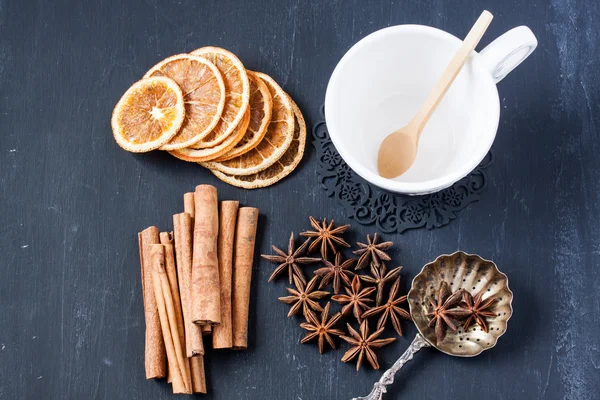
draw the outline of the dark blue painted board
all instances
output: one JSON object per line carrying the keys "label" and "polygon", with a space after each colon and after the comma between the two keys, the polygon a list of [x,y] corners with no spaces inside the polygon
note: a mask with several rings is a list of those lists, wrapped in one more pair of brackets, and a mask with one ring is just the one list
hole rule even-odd
{"label": "dark blue painted board", "polygon": [[[438,1],[266,1],[258,2],[206,1],[148,2],[107,0],[94,2],[0,0],[0,305],[0,399],[121,399],[172,398],[168,385],[145,381],[143,369],[143,318],[136,232],[151,224],[171,230],[171,215],[182,208],[182,194],[200,183],[216,184],[222,199],[234,199],[261,209],[257,254],[267,252],[271,243],[284,246],[291,229],[297,232],[308,227],[308,215],[333,217],[341,223],[350,222],[336,203],[318,187],[312,146],[296,173],[272,188],[249,192],[224,185],[205,170],[160,153],[133,155],[120,150],[111,137],[110,117],[113,106],[126,89],[160,59],[206,45],[218,45],[234,51],[249,68],[270,73],[298,102],[310,124],[317,122],[327,80],[337,61],[354,42],[379,28],[402,23],[430,24],[462,37],[484,7],[496,15],[482,46],[515,25],[527,24],[537,34],[540,45],[534,54],[498,86],[503,110],[487,192],[449,225],[436,231],[417,230],[393,237],[396,263],[403,265],[404,291],[423,264],[441,254],[460,249],[493,259],[508,276],[515,295],[514,316],[496,348],[474,359],[456,359],[426,349],[400,373],[387,398],[588,399],[598,398],[600,358],[600,223],[599,93],[600,27],[593,17],[600,14],[598,1]],[[315,346],[297,344],[303,334],[296,321],[285,318],[287,307],[275,299],[284,293],[284,282],[266,284],[273,266],[257,260],[252,290],[250,350],[243,352],[215,352],[206,358],[211,399],[345,399],[366,393],[381,372],[360,371],[340,362],[343,350],[319,356]],[[406,336],[379,353],[387,369],[407,346],[416,329],[405,323]],[[353,242],[371,230],[357,224],[349,238]]]}

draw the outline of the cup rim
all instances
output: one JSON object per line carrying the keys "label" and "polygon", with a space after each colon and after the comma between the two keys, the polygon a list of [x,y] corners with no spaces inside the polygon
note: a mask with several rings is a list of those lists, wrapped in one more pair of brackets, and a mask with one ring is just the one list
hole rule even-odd
{"label": "cup rim", "polygon": [[[494,113],[489,119],[494,121],[494,133],[490,135],[487,141],[482,141],[479,152],[474,150],[472,158],[451,173],[442,177],[419,182],[400,182],[384,178],[365,167],[359,160],[352,156],[342,140],[334,134],[338,129],[338,125],[328,112],[333,107],[328,107],[332,100],[332,87],[336,82],[342,70],[355,53],[375,42],[397,33],[416,33],[428,35],[450,42],[463,42],[458,38],[443,30],[430,26],[414,24],[405,24],[388,27],[378,30],[366,36],[351,47],[337,64],[329,80],[325,97],[325,118],[332,142],[341,156],[352,169],[365,180],[383,189],[398,193],[417,195],[433,193],[448,187],[466,176],[481,163],[489,151],[495,138],[499,124],[500,104],[496,85],[491,74],[484,74],[484,83],[493,90],[492,101],[495,102]],[[481,60],[476,57],[471,61],[476,69],[486,68]]]}

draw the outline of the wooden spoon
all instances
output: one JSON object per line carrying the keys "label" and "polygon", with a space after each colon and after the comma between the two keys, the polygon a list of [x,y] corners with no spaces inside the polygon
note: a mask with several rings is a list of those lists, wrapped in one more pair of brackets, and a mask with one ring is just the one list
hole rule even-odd
{"label": "wooden spoon", "polygon": [[479,42],[494,16],[486,9],[480,16],[466,37],[461,46],[434,87],[428,98],[410,122],[405,126],[388,135],[380,146],[378,154],[378,171],[382,177],[390,179],[401,175],[409,169],[415,161],[420,135],[426,124],[467,60]]}

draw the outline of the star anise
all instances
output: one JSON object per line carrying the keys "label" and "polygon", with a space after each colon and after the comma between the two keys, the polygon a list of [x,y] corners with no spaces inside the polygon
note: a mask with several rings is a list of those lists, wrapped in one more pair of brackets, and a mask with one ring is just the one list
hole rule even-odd
{"label": "star anise", "polygon": [[360,334],[349,325],[348,323],[347,326],[350,336],[341,335],[341,338],[352,345],[353,347],[345,353],[341,360],[343,362],[348,362],[358,356],[356,368],[358,372],[365,355],[368,361],[375,370],[379,369],[378,361],[373,349],[377,349],[394,341],[396,338],[377,339],[382,333],[384,329],[380,329],[369,336],[368,320],[364,320],[360,326]]}
{"label": "star anise", "polygon": [[331,348],[336,349],[335,343],[332,338],[333,335],[338,336],[344,335],[342,331],[334,328],[335,325],[341,317],[341,313],[337,313],[329,319],[330,305],[329,301],[321,313],[320,321],[312,311],[308,310],[305,316],[307,320],[307,322],[300,324],[301,328],[308,330],[309,332],[301,341],[301,343],[306,343],[318,337],[318,348],[320,353],[323,354],[325,347],[325,342],[327,342]]}
{"label": "star anise", "polygon": [[342,315],[347,316],[352,312],[358,321],[362,323],[362,314],[368,307],[367,303],[373,302],[373,300],[367,297],[377,289],[374,287],[369,287],[361,290],[361,282],[358,276],[355,275],[351,284],[351,288],[345,287],[346,295],[342,294],[332,296],[331,299],[341,304],[345,304],[342,309]]}
{"label": "star anise", "polygon": [[322,224],[316,220],[311,215],[310,222],[315,231],[306,231],[299,234],[302,236],[316,239],[310,244],[309,253],[314,252],[320,245],[320,249],[323,260],[328,260],[328,248],[330,248],[333,253],[338,253],[338,252],[335,246],[337,245],[345,247],[351,247],[348,243],[340,237],[336,236],[341,234],[347,230],[350,226],[349,224],[340,226],[334,228],[334,220],[332,219],[328,225],[326,220],[328,219],[324,218]]}
{"label": "star anise", "polygon": [[337,253],[335,259],[335,263],[324,260],[325,267],[318,269],[314,271],[315,274],[322,277],[322,280],[319,288],[324,288],[333,280],[333,285],[334,293],[338,294],[340,290],[342,281],[349,286],[351,285],[350,277],[355,276],[354,272],[349,270],[355,263],[356,259],[348,259],[342,263],[342,257],[341,253]]}
{"label": "star anise", "polygon": [[273,280],[287,268],[289,277],[289,283],[292,284],[293,280],[293,276],[297,276],[303,283],[307,283],[305,279],[299,264],[307,264],[319,262],[322,259],[309,257],[301,257],[309,243],[310,239],[306,240],[299,248],[295,250],[295,245],[294,234],[292,231],[289,241],[287,254],[275,246],[273,244],[272,248],[279,255],[260,255],[264,258],[275,263],[282,263],[274,270],[269,279],[269,283]]}
{"label": "star anise", "polygon": [[364,268],[369,264],[369,262],[379,265],[381,260],[388,261],[392,259],[384,252],[394,244],[390,241],[381,243],[377,243],[378,238],[378,234],[374,233],[372,242],[370,235],[367,233],[367,244],[357,242],[357,244],[360,248],[352,253],[360,256],[356,269],[357,270]]}
{"label": "star anise", "polygon": [[306,285],[301,281],[299,277],[295,276],[293,277],[296,289],[290,288],[286,288],[291,295],[292,296],[280,297],[279,300],[287,304],[293,304],[289,312],[288,317],[295,315],[300,309],[302,306],[305,316],[310,308],[316,311],[323,311],[323,309],[316,300],[323,298],[325,296],[329,295],[329,292],[323,291],[314,291],[317,285],[318,276],[313,277]]}
{"label": "star anise", "polygon": [[491,297],[485,300],[483,298],[484,291],[480,291],[477,295],[473,296],[467,291],[465,290],[463,294],[463,308],[469,311],[469,315],[462,326],[466,330],[475,322],[479,325],[484,332],[488,333],[488,325],[484,317],[493,318],[497,314],[489,310],[498,299]]}
{"label": "star anise", "polygon": [[381,263],[379,267],[376,263],[371,263],[371,272],[372,276],[368,275],[360,275],[360,278],[365,282],[370,283],[376,285],[377,290],[376,299],[376,306],[380,305],[382,301],[384,287],[386,283],[391,281],[397,277],[402,267],[398,267],[386,273],[386,267],[384,263]]}
{"label": "star anise", "polygon": [[380,317],[377,324],[377,329],[384,329],[388,318],[391,318],[393,326],[399,336],[402,336],[402,331],[400,323],[400,317],[408,320],[412,320],[410,313],[398,306],[403,303],[406,302],[407,296],[405,295],[397,297],[400,285],[400,277],[398,277],[390,290],[388,301],[383,305],[370,309],[362,314],[362,318],[368,318],[381,313]]}
{"label": "star anise", "polygon": [[447,327],[456,332],[459,323],[455,318],[467,317],[470,313],[470,311],[459,308],[452,308],[459,304],[463,295],[464,289],[459,290],[452,295],[449,285],[444,281],[441,285],[437,295],[437,303],[430,298],[429,301],[434,310],[426,315],[432,318],[427,326],[433,326],[435,323],[435,331],[437,343],[442,342],[446,334]]}

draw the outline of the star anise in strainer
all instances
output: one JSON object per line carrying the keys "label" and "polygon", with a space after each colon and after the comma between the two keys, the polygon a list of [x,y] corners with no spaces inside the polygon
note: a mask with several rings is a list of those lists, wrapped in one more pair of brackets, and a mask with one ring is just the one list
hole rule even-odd
{"label": "star anise in strainer", "polygon": [[463,294],[462,302],[461,306],[465,309],[469,311],[469,314],[463,325],[465,331],[475,322],[479,325],[484,332],[488,333],[488,325],[485,317],[492,318],[496,317],[496,313],[490,310],[490,309],[498,299],[491,297],[485,300],[481,299],[483,298],[484,290],[480,291],[477,295],[473,296],[467,291],[465,290]]}
{"label": "star anise in strainer", "polygon": [[355,269],[358,270],[367,267],[371,263],[378,265],[380,264],[381,260],[390,261],[391,259],[389,255],[384,252],[394,244],[389,241],[387,242],[377,243],[378,239],[378,234],[374,233],[372,241],[369,234],[367,234],[367,244],[357,242],[357,244],[360,248],[352,253],[360,256],[359,260]]}
{"label": "star anise in strainer", "polygon": [[455,308],[462,300],[464,289],[459,290],[453,294],[447,282],[443,281],[437,294],[437,302],[435,302],[429,297],[429,301],[434,310],[426,315],[432,318],[428,324],[429,327],[435,325],[435,331],[436,339],[438,344],[444,340],[448,327],[455,332],[460,324],[456,319],[467,317],[472,312],[461,308]]}
{"label": "star anise in strainer", "polygon": [[305,316],[310,309],[317,311],[323,311],[323,309],[318,302],[318,300],[330,294],[329,292],[323,291],[315,291],[316,285],[317,287],[318,276],[313,277],[306,285],[301,281],[299,277],[295,276],[293,277],[296,289],[291,288],[287,288],[287,291],[292,295],[278,298],[282,302],[292,305],[288,314],[288,318],[294,315],[302,308]]}
{"label": "star anise in strainer", "polygon": [[350,228],[350,224],[339,226],[334,228],[334,222],[333,218],[327,225],[327,219],[324,217],[322,224],[311,216],[310,218],[310,222],[315,231],[307,231],[300,233],[301,236],[315,239],[310,245],[309,252],[310,253],[314,252],[320,245],[320,249],[323,260],[328,260],[328,248],[335,254],[338,253],[336,246],[351,247],[344,239],[339,236],[349,228]]}
{"label": "star anise in strainer", "polygon": [[287,269],[289,277],[289,283],[292,284],[293,280],[293,276],[297,276],[303,283],[307,283],[300,267],[301,265],[319,262],[322,259],[309,257],[302,257],[309,243],[310,239],[306,240],[298,249],[295,249],[294,233],[292,231],[288,245],[288,252],[287,254],[275,246],[273,244],[272,248],[278,255],[262,255],[260,256],[272,262],[279,263],[281,264],[274,270],[269,279],[269,283]]}
{"label": "star anise in strainer", "polygon": [[356,370],[358,371],[365,356],[367,360],[375,370],[379,369],[378,361],[373,349],[378,349],[394,341],[396,338],[376,339],[382,334],[385,329],[380,329],[370,335],[369,334],[368,321],[364,319],[360,326],[360,334],[348,324],[347,325],[349,336],[342,335],[341,338],[353,346],[352,348],[345,353],[341,360],[343,362],[347,362],[357,357],[357,361]]}
{"label": "star anise in strainer", "polygon": [[334,328],[334,327],[341,317],[341,313],[337,313],[329,319],[330,305],[329,301],[321,313],[320,319],[309,309],[305,316],[307,321],[299,325],[310,332],[300,341],[304,344],[318,337],[318,344],[319,352],[323,355],[326,341],[332,349],[337,349],[331,336],[340,336],[344,334],[341,330]]}

